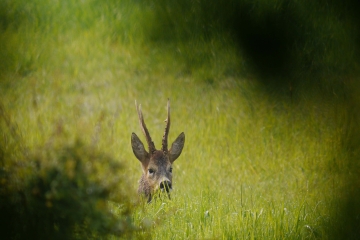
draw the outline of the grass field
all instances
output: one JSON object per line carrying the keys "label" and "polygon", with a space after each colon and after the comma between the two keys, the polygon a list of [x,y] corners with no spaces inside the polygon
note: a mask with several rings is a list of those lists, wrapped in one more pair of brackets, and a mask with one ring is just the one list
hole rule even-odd
{"label": "grass field", "polygon": [[348,93],[339,89],[321,94],[303,94],[299,91],[268,92],[255,76],[246,73],[246,65],[229,39],[218,37],[208,40],[195,39],[181,44],[154,44],[146,41],[154,14],[151,7],[128,1],[102,3],[94,1],[3,1],[0,6],[2,13],[0,62],[0,103],[9,119],[18,126],[23,143],[31,153],[45,146],[55,138],[60,138],[62,143],[75,144],[78,139],[123,163],[126,179],[135,203],[137,198],[135,193],[141,173],[140,164],[131,151],[130,138],[132,131],[144,139],[139,126],[134,101],[141,103],[146,122],[156,146],[159,146],[163,132],[167,97],[171,99],[172,123],[169,139],[171,143],[179,133],[184,131],[186,135],[185,149],[174,165],[174,189],[171,201],[159,199],[151,204],[137,203],[132,208],[131,219],[138,230],[134,233],[133,238],[174,239],[329,239],[332,230],[338,224],[336,216],[341,209],[343,187],[348,184],[344,176],[358,173],[357,165],[350,165],[348,158],[354,153],[344,151],[343,144],[354,123],[349,114],[346,100],[340,95]]}

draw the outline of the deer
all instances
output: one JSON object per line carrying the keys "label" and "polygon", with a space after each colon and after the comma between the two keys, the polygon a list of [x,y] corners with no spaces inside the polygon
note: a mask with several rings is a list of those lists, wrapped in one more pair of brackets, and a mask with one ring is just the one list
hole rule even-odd
{"label": "deer", "polygon": [[144,145],[136,134],[133,132],[131,136],[131,143],[133,152],[135,156],[141,163],[142,171],[142,175],[139,181],[138,194],[142,195],[146,198],[148,203],[150,203],[155,193],[165,192],[170,200],[170,192],[172,189],[172,172],[173,170],[172,165],[174,162],[180,155],[183,149],[185,142],[185,135],[183,131],[172,144],[170,149],[168,149],[168,138],[170,127],[170,101],[168,98],[167,105],[167,117],[165,121],[166,123],[164,134],[162,140],[162,146],[160,151],[156,149],[145,123],[140,104],[139,106],[135,100],[135,103],[141,129],[146,139],[148,150],[147,152]]}

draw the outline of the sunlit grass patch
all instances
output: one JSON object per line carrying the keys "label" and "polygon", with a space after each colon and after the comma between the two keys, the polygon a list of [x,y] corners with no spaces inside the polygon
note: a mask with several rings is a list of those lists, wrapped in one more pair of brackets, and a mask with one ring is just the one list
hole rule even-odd
{"label": "sunlit grass patch", "polygon": [[[330,238],[329,229],[336,224],[332,217],[341,204],[336,199],[343,193],[341,189],[348,184],[343,177],[356,171],[356,163],[349,164],[348,157],[356,154],[356,147],[344,151],[344,141],[353,141],[349,132],[357,124],[349,115],[345,88],[310,89],[311,94],[302,94],[300,89],[285,88],[278,92],[269,90],[248,72],[247,65],[227,35],[215,35],[210,38],[189,38],[185,41],[167,42],[147,38],[156,13],[151,3],[143,5],[128,1],[117,2],[69,1],[53,3],[49,1],[24,3],[7,1],[9,24],[1,29],[0,43],[4,42],[0,58],[9,60],[1,63],[0,97],[1,107],[7,113],[1,117],[16,125],[2,123],[2,142],[13,147],[2,150],[0,157],[13,155],[16,160],[24,153],[19,147],[16,139],[10,138],[12,129],[16,129],[26,150],[50,168],[41,169],[42,179],[47,180],[53,166],[70,183],[79,176],[81,181],[93,181],[111,185],[114,195],[117,183],[116,166],[122,164],[121,176],[126,180],[126,186],[117,186],[130,194],[129,218],[135,227],[135,238],[174,239],[306,239]],[[185,149],[179,159],[174,162],[174,173],[172,199],[160,198],[148,205],[135,194],[137,182],[141,175],[140,163],[133,155],[130,143],[131,132],[136,132],[142,140],[134,101],[142,104],[147,125],[157,146],[161,141],[166,113],[165,102],[171,98],[172,125],[169,136],[171,142],[181,131],[186,133]],[[96,206],[122,218],[122,199],[103,200]],[[81,168],[96,167],[95,176],[76,172],[76,158],[85,161]],[[93,151],[110,157],[115,162],[102,161]],[[16,165],[11,158],[6,158],[5,165],[10,168]],[[25,23],[10,20],[19,13]],[[36,165],[34,160],[25,158],[26,164]],[[46,200],[48,206],[57,204]],[[83,197],[92,196],[85,191]]]}

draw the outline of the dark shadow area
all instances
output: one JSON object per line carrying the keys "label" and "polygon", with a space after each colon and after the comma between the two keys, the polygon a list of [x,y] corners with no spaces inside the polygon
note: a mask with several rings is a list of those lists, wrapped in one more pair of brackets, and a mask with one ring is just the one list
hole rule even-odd
{"label": "dark shadow area", "polygon": [[244,57],[249,67],[249,71],[263,84],[263,90],[271,96],[283,99],[282,95],[289,95],[296,94],[319,101],[330,103],[334,101],[341,101],[346,111],[347,117],[347,123],[344,127],[341,150],[346,156],[347,161],[344,165],[347,173],[343,177],[344,185],[341,196],[338,200],[340,212],[334,211],[334,226],[328,226],[333,232],[328,235],[336,239],[358,239],[360,235],[360,163],[360,118],[359,114],[360,104],[358,96],[360,92],[359,79],[360,45],[360,3],[354,0],[340,1],[335,0],[301,1],[265,1],[229,0],[220,2],[196,1],[162,1],[155,5],[157,19],[157,23],[152,36],[153,41],[159,42],[183,42],[199,36],[206,41],[211,38],[223,34],[229,34],[238,47],[239,53]]}

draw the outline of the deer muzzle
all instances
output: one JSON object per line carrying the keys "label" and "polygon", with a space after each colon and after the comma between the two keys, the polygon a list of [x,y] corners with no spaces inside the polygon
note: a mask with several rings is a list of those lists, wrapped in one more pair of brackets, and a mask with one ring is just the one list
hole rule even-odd
{"label": "deer muzzle", "polygon": [[169,193],[172,189],[172,185],[170,181],[166,180],[164,182],[163,180],[160,184],[160,186],[159,186],[161,191],[165,191]]}

